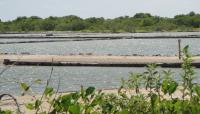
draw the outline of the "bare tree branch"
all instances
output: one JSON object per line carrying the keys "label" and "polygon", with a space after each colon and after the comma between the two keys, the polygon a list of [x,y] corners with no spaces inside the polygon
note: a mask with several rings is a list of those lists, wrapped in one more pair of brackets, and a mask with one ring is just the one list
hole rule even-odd
{"label": "bare tree branch", "polygon": [[17,110],[19,114],[22,114],[18,103],[16,98],[13,96],[9,94],[4,94],[0,95],[0,102],[1,100],[4,96],[9,96],[11,99],[12,97],[12,99],[15,103],[17,107]]}

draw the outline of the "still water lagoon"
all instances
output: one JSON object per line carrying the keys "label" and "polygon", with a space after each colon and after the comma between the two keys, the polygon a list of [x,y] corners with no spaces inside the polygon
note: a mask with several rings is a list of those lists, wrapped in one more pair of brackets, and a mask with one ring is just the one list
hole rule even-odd
{"label": "still water lagoon", "polygon": [[[98,55],[104,55],[108,54],[119,55],[132,55],[136,54],[141,55],[154,55],[159,54],[165,56],[173,56],[177,54],[177,39],[121,39],[117,40],[104,40],[82,41],[55,42],[49,43],[43,43],[9,44],[0,44],[0,52],[3,53],[18,53],[18,54],[26,52],[32,54],[67,54],[74,53],[72,54],[86,53],[90,53]],[[95,86],[96,88],[103,89],[115,88],[120,86],[120,78],[127,78],[129,72],[143,72],[146,68],[139,68],[101,67],[54,67],[53,73],[50,85],[56,89],[60,79],[60,92],[66,91],[70,91],[79,90],[81,85],[85,87],[91,86]],[[34,84],[32,88],[33,92],[39,93],[42,92],[46,82],[49,76],[51,71],[51,67],[33,66],[14,66],[10,68],[0,76],[0,93],[9,93],[17,95],[21,93],[19,85],[17,82],[25,82],[30,83],[37,79],[41,79],[43,84]],[[200,39],[182,39],[182,48],[186,45],[190,45],[190,52],[194,55],[200,54]],[[171,69],[174,73],[175,79],[180,80],[179,75],[182,69]],[[196,69],[197,77],[196,82],[200,82],[200,78],[198,76],[200,73],[200,69]],[[3,70],[6,66],[1,65],[0,70]]]}

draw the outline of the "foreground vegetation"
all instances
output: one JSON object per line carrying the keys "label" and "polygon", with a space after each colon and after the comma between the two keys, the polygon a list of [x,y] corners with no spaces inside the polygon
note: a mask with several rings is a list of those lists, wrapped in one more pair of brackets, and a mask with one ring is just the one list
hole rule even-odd
{"label": "foreground vegetation", "polygon": [[0,32],[10,32],[8,31],[15,32],[13,31],[19,32],[26,31],[24,32],[31,31],[72,31],[93,32],[144,32],[165,31],[200,31],[200,14],[197,14],[193,12],[188,13],[190,14],[182,15],[177,15],[173,18],[169,18],[156,16],[152,16],[151,14],[147,13],[138,13],[133,16],[134,17],[125,16],[112,19],[104,19],[103,17],[99,18],[93,17],[85,19],[73,15],[61,17],[53,17],[51,16],[47,18],[43,19],[39,17],[35,16],[29,17],[19,17],[14,20],[5,22],[0,21]]}
{"label": "foreground vegetation", "polygon": [[[194,83],[195,75],[194,69],[191,65],[192,60],[190,55],[188,52],[188,45],[183,50],[184,55],[182,59],[183,59],[181,78],[181,80],[179,81],[174,80],[172,71],[158,71],[155,64],[148,65],[145,72],[141,73],[130,73],[128,80],[122,79],[122,84],[117,93],[116,94],[106,93],[100,91],[96,91],[94,87],[90,87],[85,90],[82,86],[80,91],[63,95],[59,95],[58,92],[59,87],[55,90],[49,86],[49,81],[51,78],[51,74],[41,98],[37,99],[33,102],[25,104],[26,108],[33,111],[37,114],[200,114],[200,86],[198,83]],[[21,83],[21,87],[24,89],[23,95],[30,89],[31,85],[25,83]],[[43,107],[44,99],[46,99],[49,105],[49,108],[45,110]],[[11,111],[2,111],[1,109],[0,114],[11,114]],[[20,109],[17,113],[21,113]],[[174,95],[178,93],[178,96]],[[39,80],[35,81],[38,82]],[[146,91],[140,91],[145,90]]]}

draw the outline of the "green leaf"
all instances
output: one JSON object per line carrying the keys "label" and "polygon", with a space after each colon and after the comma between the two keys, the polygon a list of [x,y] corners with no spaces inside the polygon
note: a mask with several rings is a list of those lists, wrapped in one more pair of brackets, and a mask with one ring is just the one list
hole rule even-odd
{"label": "green leaf", "polygon": [[118,114],[130,114],[128,110],[122,110],[122,111],[115,113]]}
{"label": "green leaf", "polygon": [[165,94],[167,94],[168,90],[168,81],[166,80],[165,79],[162,83],[162,92]]}
{"label": "green leaf", "polygon": [[66,95],[62,96],[61,101],[62,107],[63,107],[65,111],[67,111],[69,107],[72,103],[72,97],[69,93],[69,95]]}
{"label": "green leaf", "polygon": [[69,110],[70,114],[81,114],[81,110],[79,105],[73,105],[69,107]]}
{"label": "green leaf", "polygon": [[175,92],[178,86],[178,83],[174,81],[173,81],[169,83],[169,90],[168,88],[169,95],[170,95]]}
{"label": "green leaf", "polygon": [[88,87],[86,90],[86,96],[91,95],[95,90],[95,88],[93,87]]}
{"label": "green leaf", "polygon": [[56,114],[54,113],[58,111],[59,113],[62,109],[61,102],[60,104],[59,100],[56,100],[53,104],[54,109],[52,111],[50,114]]}
{"label": "green leaf", "polygon": [[176,111],[180,111],[182,107],[181,108],[182,101],[178,100],[174,105]]}
{"label": "green leaf", "polygon": [[48,114],[46,112],[42,112],[39,114]]}
{"label": "green leaf", "polygon": [[97,112],[93,112],[90,114],[99,114]]}
{"label": "green leaf", "polygon": [[186,45],[183,49],[183,53],[186,53],[184,54],[188,53],[189,45]]}
{"label": "green leaf", "polygon": [[[155,104],[157,99],[158,99],[158,96],[156,94],[152,94],[151,97],[151,106],[154,107]],[[153,108],[153,109],[154,109],[155,108]]]}
{"label": "green leaf", "polygon": [[38,79],[34,81],[34,83],[39,84],[41,84],[42,80],[40,79]]}
{"label": "green leaf", "polygon": [[78,92],[74,93],[71,93],[72,99],[74,99],[76,102],[80,97],[80,96]]}
{"label": "green leaf", "polygon": [[9,110],[1,111],[0,109],[0,114],[11,114],[13,113]]}
{"label": "green leaf", "polygon": [[200,86],[195,86],[195,91],[200,98]]}
{"label": "green leaf", "polygon": [[46,87],[45,92],[44,90],[44,94],[47,96],[49,96],[47,95],[52,96],[54,91],[52,87]]}
{"label": "green leaf", "polygon": [[28,91],[30,87],[30,85],[29,87],[27,83],[20,83],[21,88],[25,91]]}
{"label": "green leaf", "polygon": [[35,109],[38,109],[40,106],[42,102],[40,100],[36,100],[35,103]]}
{"label": "green leaf", "polygon": [[26,104],[25,103],[25,107],[30,110],[33,110],[34,108],[34,104],[30,103]]}

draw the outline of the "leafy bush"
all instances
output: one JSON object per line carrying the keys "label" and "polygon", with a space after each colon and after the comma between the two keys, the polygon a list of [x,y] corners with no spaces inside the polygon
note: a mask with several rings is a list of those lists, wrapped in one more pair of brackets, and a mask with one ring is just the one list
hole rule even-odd
{"label": "leafy bush", "polygon": [[164,31],[198,31],[200,27],[200,14],[195,13],[193,12],[188,13],[190,14],[181,15],[177,15],[173,18],[170,18],[154,16],[148,13],[137,13],[133,16],[131,17],[127,16],[123,16],[112,19],[105,19],[102,17],[98,18],[94,17],[83,19],[77,16],[72,15],[61,17],[53,17],[51,16],[44,19],[41,18],[36,16],[26,17],[17,17],[15,20],[11,21],[4,22],[0,20],[0,32],[17,31],[26,31],[24,32],[31,31],[69,31],[102,32],[143,32]]}

